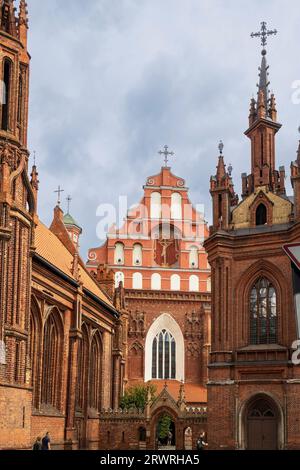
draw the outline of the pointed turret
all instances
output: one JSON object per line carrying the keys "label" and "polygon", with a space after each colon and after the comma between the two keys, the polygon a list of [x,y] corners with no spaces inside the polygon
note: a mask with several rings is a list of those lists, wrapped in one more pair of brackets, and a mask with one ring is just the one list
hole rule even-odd
{"label": "pointed turret", "polygon": [[218,148],[220,153],[218,158],[218,162],[216,175],[211,177],[210,182],[210,192],[212,196],[213,204],[213,225],[212,230],[214,231],[220,229],[227,230],[230,222],[230,209],[232,205],[236,205],[238,200],[237,196],[234,191],[234,188],[231,176],[232,167],[230,165],[227,172],[224,161],[223,152],[224,145],[221,140]]}
{"label": "pointed turret", "polygon": [[10,35],[15,37],[17,38],[18,37],[17,30],[17,20],[15,14],[14,0],[3,0],[1,9],[0,13],[1,17],[1,26],[0,24],[1,29]]}
{"label": "pointed turret", "polygon": [[258,95],[258,105],[261,105],[262,98],[264,103],[264,107],[266,111],[268,110],[269,98],[269,87],[270,83],[268,79],[268,75],[269,75],[268,71],[269,67],[267,64],[266,60],[266,56],[267,52],[264,48],[261,53],[262,55],[261,65],[259,69],[260,73],[259,74]]}
{"label": "pointed turret", "polygon": [[18,25],[19,38],[23,45],[26,46],[27,42],[28,19],[28,15],[27,4],[25,0],[20,0],[19,10]]}
{"label": "pointed turret", "polygon": [[291,183],[293,188],[294,194],[294,216],[295,220],[300,220],[300,139],[299,141],[297,153],[297,157],[295,161],[291,162]]}

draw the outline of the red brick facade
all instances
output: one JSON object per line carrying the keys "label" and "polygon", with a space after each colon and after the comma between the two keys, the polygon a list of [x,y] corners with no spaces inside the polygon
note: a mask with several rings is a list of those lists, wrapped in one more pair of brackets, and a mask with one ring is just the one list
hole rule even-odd
{"label": "red brick facade", "polygon": [[263,49],[258,100],[252,99],[249,120],[249,128],[245,134],[251,139],[251,175],[242,174],[243,195],[240,203],[234,191],[230,172],[226,171],[222,153],[219,158],[216,176],[211,177],[211,193],[213,201],[213,225],[208,239],[205,244],[212,270],[212,342],[208,378],[208,438],[211,449],[291,449],[300,447],[299,408],[300,376],[299,367],[292,364],[292,343],[297,339],[296,322],[293,298],[291,265],[282,248],[285,243],[299,241],[300,229],[298,212],[297,189],[299,169],[299,150],[297,161],[292,163],[292,178],[295,200],[286,196],[284,184],[284,168],[275,169],[275,135],[281,126],[277,120],[274,94],[268,101],[267,69],[265,53]]}

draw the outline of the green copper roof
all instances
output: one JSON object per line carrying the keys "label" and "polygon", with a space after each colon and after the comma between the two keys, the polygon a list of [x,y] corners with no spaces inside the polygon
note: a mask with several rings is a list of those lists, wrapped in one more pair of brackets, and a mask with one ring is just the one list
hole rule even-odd
{"label": "green copper roof", "polygon": [[80,225],[76,222],[74,218],[68,213],[64,215],[63,220],[64,224],[67,225],[72,225],[78,227],[80,229],[81,229]]}

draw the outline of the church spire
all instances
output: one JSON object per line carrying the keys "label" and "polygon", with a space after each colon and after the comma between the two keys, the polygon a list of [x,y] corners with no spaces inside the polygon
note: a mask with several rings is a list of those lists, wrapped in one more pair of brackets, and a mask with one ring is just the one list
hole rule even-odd
{"label": "church spire", "polygon": [[256,33],[252,33],[250,37],[259,37],[261,40],[262,52],[261,65],[259,69],[259,80],[257,102],[253,97],[250,106],[249,123],[249,127],[245,133],[247,137],[251,140],[251,174],[248,176],[243,173],[243,197],[245,197],[253,192],[257,187],[266,186],[272,191],[285,194],[284,183],[282,177],[284,170],[278,171],[275,168],[275,136],[281,126],[277,121],[277,111],[274,93],[270,94],[269,90],[268,67],[266,59],[266,46],[268,36],[277,34],[277,30],[267,30],[266,22],[262,22],[260,31]]}

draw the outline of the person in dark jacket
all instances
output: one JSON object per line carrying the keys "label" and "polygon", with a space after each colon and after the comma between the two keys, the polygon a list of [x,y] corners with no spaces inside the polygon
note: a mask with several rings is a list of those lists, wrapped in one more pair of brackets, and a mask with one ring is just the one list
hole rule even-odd
{"label": "person in dark jacket", "polygon": [[43,436],[42,443],[42,450],[51,450],[50,441],[50,436],[48,431],[44,437]]}
{"label": "person in dark jacket", "polygon": [[31,450],[42,450],[42,439],[41,437],[37,437],[37,438],[34,444],[33,445],[33,449]]}
{"label": "person in dark jacket", "polygon": [[204,437],[205,439],[205,434],[206,433],[202,432],[199,437],[197,441],[197,450],[200,451],[204,450],[205,446],[207,446],[209,445],[205,442]]}

